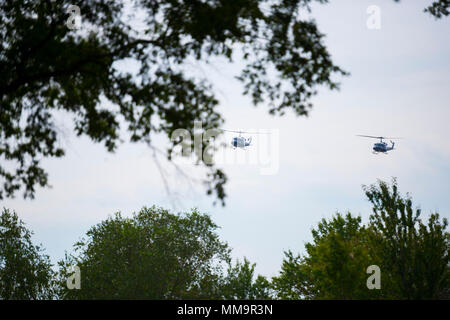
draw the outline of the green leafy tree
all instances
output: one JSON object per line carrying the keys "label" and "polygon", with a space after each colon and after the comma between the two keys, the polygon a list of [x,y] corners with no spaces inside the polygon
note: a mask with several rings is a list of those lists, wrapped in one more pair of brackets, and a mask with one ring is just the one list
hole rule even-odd
{"label": "green leafy tree", "polygon": [[277,298],[284,300],[288,300],[309,299],[313,298],[312,286],[306,265],[300,255],[295,256],[291,251],[284,252],[285,256],[282,262],[281,270],[279,276],[272,278],[272,285],[275,291]]}
{"label": "green leafy tree", "polygon": [[32,233],[27,229],[22,221],[18,218],[17,214],[7,209],[3,209],[0,219],[0,300],[7,299],[18,299],[22,300],[37,299],[51,299],[54,297],[53,282],[54,273],[51,268],[51,264],[48,256],[44,254],[41,247],[33,244],[31,238]]}
{"label": "green leafy tree", "polygon": [[81,290],[68,290],[63,280],[61,284],[61,297],[68,299],[165,299],[220,298],[219,283],[223,276],[222,269],[230,261],[228,245],[220,241],[215,231],[217,227],[207,215],[201,214],[197,210],[181,215],[174,215],[159,207],[144,208],[130,218],[124,218],[119,213],[92,227],[86,234],[87,238],[75,244],[75,253],[66,257],[60,264],[61,279],[67,279],[68,266],[79,265],[81,276]]}
{"label": "green leafy tree", "polygon": [[450,285],[449,258],[450,235],[446,230],[448,223],[445,218],[441,221],[437,213],[431,215],[425,225],[420,218],[421,212],[420,208],[414,208],[410,195],[402,197],[398,190],[397,182],[394,178],[391,185],[381,181],[376,184],[365,188],[366,195],[373,206],[373,213],[370,218],[371,242],[371,247],[375,255],[379,257],[381,270],[383,277],[383,290],[388,298],[409,299],[435,299],[444,297],[448,292]]}
{"label": "green leafy tree", "polygon": [[224,283],[221,288],[222,297],[225,299],[246,300],[263,300],[272,298],[272,292],[270,283],[264,276],[258,275],[255,279],[255,268],[256,264],[251,264],[245,257],[243,262],[238,261],[234,266],[230,265],[227,274],[224,279]]}
{"label": "green leafy tree", "polygon": [[[420,218],[421,210],[413,207],[411,196],[402,197],[399,193],[395,178],[390,185],[381,181],[364,189],[374,209],[367,226],[362,225],[359,217],[352,217],[349,212],[345,217],[338,214],[328,221],[324,219],[319,223],[317,228],[312,230],[313,242],[305,244],[306,254],[296,256],[291,252],[286,252],[279,276],[272,278],[272,285],[278,297],[284,299],[448,299],[450,284],[450,268],[449,253],[450,235],[446,229],[448,224],[446,219],[440,220],[438,213],[430,215],[427,222],[423,223]],[[370,265],[377,265],[381,272],[381,289],[369,290],[366,285],[369,275],[365,272]]]}
{"label": "green leafy tree", "polygon": [[367,289],[366,282],[367,277],[366,270],[369,265],[376,264],[369,252],[367,244],[367,233],[365,228],[361,223],[361,217],[352,217],[350,213],[344,216],[338,213],[329,221],[322,219],[317,228],[312,230],[313,242],[305,244],[306,254],[296,256],[290,251],[286,252],[279,277],[274,277],[272,282],[279,299],[365,299],[378,297],[379,293]]}

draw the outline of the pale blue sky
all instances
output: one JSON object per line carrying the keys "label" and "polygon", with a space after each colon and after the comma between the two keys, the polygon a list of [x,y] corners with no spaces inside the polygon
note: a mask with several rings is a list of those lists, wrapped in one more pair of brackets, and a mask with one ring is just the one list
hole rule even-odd
{"label": "pale blue sky", "polygon": [[[304,243],[311,239],[310,231],[322,217],[331,217],[336,211],[358,213],[366,220],[371,211],[360,185],[374,183],[379,178],[387,180],[396,175],[402,193],[410,192],[416,204],[420,205],[426,215],[437,210],[442,216],[450,218],[449,190],[450,184],[450,19],[437,20],[422,11],[431,1],[407,1],[397,4],[390,0],[368,1],[338,0],[326,5],[313,5],[313,12],[336,64],[350,72],[352,76],[341,79],[342,86],[339,92],[322,91],[314,100],[314,107],[309,118],[299,118],[289,114],[281,118],[269,116],[264,105],[254,109],[247,97],[242,96],[242,86],[232,78],[238,70],[239,60],[234,67],[221,60],[214,61],[212,66],[194,64],[191,71],[206,74],[215,86],[227,128],[278,129],[280,133],[279,156],[279,171],[276,175],[263,176],[255,166],[226,165],[229,182],[226,187],[228,196],[226,208],[212,206],[212,198],[207,197],[201,187],[189,192],[187,185],[176,182],[173,191],[179,193],[179,210],[195,207],[210,214],[220,227],[221,238],[229,243],[236,258],[247,257],[257,264],[257,271],[268,276],[274,276],[279,270],[284,250],[303,251]],[[66,158],[44,161],[53,189],[38,189],[34,201],[18,198],[5,201],[0,205],[14,209],[35,233],[34,239],[42,244],[55,262],[92,226],[118,210],[127,216],[145,206],[157,205],[170,208],[172,204],[166,193],[150,152],[144,145],[123,144],[115,154],[108,154],[102,145],[96,145],[84,138],[78,139],[72,136],[68,125],[63,143],[67,151]],[[397,149],[389,155],[372,155],[371,149],[373,141],[355,137],[355,134],[402,136],[406,139],[397,141]],[[381,9],[381,30],[369,30],[366,26],[366,7],[377,4]]]}

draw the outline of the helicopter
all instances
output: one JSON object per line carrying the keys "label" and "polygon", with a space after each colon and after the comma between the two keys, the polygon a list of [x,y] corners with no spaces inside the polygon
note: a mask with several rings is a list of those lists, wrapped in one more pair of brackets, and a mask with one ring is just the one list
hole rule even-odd
{"label": "helicopter", "polygon": [[394,147],[395,143],[391,140],[390,140],[391,144],[389,147],[387,143],[382,140],[384,139],[402,139],[400,138],[389,137],[375,136],[362,135],[358,135],[356,136],[363,137],[372,138],[376,139],[380,139],[380,142],[375,143],[373,147],[373,153],[376,154],[381,152],[382,153],[387,154],[388,151],[394,150]]}
{"label": "helicopter", "polygon": [[223,131],[230,132],[239,133],[239,135],[232,138],[231,143],[231,145],[235,148],[233,149],[240,148],[245,149],[245,147],[251,146],[252,138],[251,136],[247,138],[243,137],[242,134],[242,133],[251,134],[264,134],[260,132],[253,132],[237,131],[221,129]]}

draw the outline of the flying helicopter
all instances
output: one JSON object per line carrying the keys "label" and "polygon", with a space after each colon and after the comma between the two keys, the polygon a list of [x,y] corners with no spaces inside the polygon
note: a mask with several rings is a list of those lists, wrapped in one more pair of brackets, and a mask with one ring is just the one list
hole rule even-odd
{"label": "flying helicopter", "polygon": [[233,149],[240,148],[245,149],[245,147],[251,146],[252,138],[250,135],[248,138],[242,136],[243,133],[248,134],[267,134],[269,133],[256,132],[252,132],[238,131],[221,129],[222,131],[238,133],[239,135],[232,138],[231,143],[231,145],[235,148]]}
{"label": "flying helicopter", "polygon": [[380,139],[380,142],[374,143],[373,149],[373,153],[376,154],[381,152],[382,153],[387,154],[388,151],[394,150],[394,147],[395,143],[391,140],[390,140],[391,144],[391,146],[388,146],[388,144],[382,140],[386,139],[402,139],[400,138],[389,137],[375,136],[362,135],[358,135],[356,136],[362,137],[378,139]]}

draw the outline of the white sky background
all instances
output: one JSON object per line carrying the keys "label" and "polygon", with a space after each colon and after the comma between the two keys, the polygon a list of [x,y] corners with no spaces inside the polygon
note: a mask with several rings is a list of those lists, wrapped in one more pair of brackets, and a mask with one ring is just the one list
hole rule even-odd
{"label": "white sky background", "polygon": [[[232,77],[239,71],[239,60],[234,67],[223,61],[213,61],[213,67],[195,64],[192,68],[208,76],[215,88],[228,129],[278,129],[280,134],[279,153],[279,172],[264,177],[256,166],[230,165],[225,167],[229,180],[226,186],[227,206],[212,206],[213,199],[206,196],[203,187],[190,192],[174,183],[172,192],[179,192],[178,210],[187,210],[194,206],[210,214],[220,227],[221,238],[229,243],[236,258],[246,257],[257,264],[257,272],[271,277],[279,271],[285,249],[303,253],[304,243],[311,239],[310,231],[321,218],[330,217],[337,211],[361,214],[365,221],[371,212],[360,185],[375,183],[378,178],[389,181],[392,176],[397,177],[402,194],[410,192],[415,203],[421,207],[425,216],[434,211],[449,219],[450,163],[450,35],[450,18],[437,20],[422,11],[431,1],[403,1],[399,5],[390,0],[368,1],[338,0],[326,5],[313,5],[313,14],[326,38],[325,42],[336,64],[352,74],[341,79],[341,91],[323,90],[313,99],[314,107],[309,118],[295,116],[291,113],[281,118],[270,116],[265,106],[253,107],[249,98],[242,96],[242,85]],[[0,206],[14,209],[35,233],[34,239],[42,244],[55,262],[92,226],[117,211],[130,215],[144,206],[157,205],[172,208],[172,201],[167,195],[151,154],[145,145],[123,144],[115,154],[108,154],[102,145],[94,144],[86,138],[77,139],[69,133],[63,141],[67,153],[64,158],[44,161],[52,189],[39,189],[34,200],[13,199],[4,201]],[[355,134],[398,136],[406,138],[397,142],[398,149],[388,155],[371,154],[372,139],[355,138]],[[366,27],[367,15],[366,10],[369,5],[378,5],[381,9],[381,30],[370,30]],[[251,149],[227,152],[257,152]],[[252,136],[256,143],[263,137]]]}

